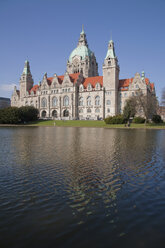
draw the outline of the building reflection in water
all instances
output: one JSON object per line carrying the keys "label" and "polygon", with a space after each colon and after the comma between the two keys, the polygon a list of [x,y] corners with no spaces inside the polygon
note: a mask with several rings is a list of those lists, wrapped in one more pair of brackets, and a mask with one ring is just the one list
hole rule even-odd
{"label": "building reflection in water", "polygon": [[[60,194],[67,200],[67,204],[72,210],[73,215],[81,214],[90,215],[98,211],[104,206],[107,215],[111,215],[111,210],[117,213],[118,207],[116,199],[121,190],[123,185],[127,182],[127,186],[130,192],[134,189],[135,184],[143,185],[144,181],[149,177],[154,175],[148,175],[149,172],[148,167],[155,163],[157,146],[156,138],[161,139],[160,132],[147,130],[140,130],[89,128],[32,127],[17,129],[12,134],[10,149],[11,153],[14,154],[12,163],[25,167],[22,173],[25,173],[24,180],[24,184],[30,180],[34,183],[36,180],[40,182],[40,191],[37,193],[35,188],[31,189],[32,197],[37,197],[38,193],[43,191],[45,186],[51,193],[51,197]],[[17,174],[19,166],[15,168]],[[136,183],[134,179],[136,176]]]}

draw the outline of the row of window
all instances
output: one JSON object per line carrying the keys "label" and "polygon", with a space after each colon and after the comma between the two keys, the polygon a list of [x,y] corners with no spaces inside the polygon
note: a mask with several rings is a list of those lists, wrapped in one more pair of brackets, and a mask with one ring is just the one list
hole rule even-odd
{"label": "row of window", "polygon": [[[68,96],[64,96],[63,101],[63,106],[68,106],[69,104],[69,98]],[[53,97],[52,102],[52,106],[54,107],[58,105],[58,101],[57,97]],[[41,103],[41,107],[47,107],[47,100],[46,98],[42,98]],[[86,102],[87,106],[91,106],[92,104],[91,105],[92,101],[91,96],[88,96]],[[101,97],[97,96],[95,98],[95,104],[96,106],[100,105],[100,98]],[[80,97],[79,100],[79,106],[83,106],[84,105],[84,101],[83,97]],[[111,101],[109,100],[107,100],[106,103],[107,105],[111,105]]]}
{"label": "row of window", "polygon": [[[95,111],[95,113],[100,113],[100,109],[98,108],[96,108]],[[91,113],[92,112],[91,108],[88,108],[87,111],[87,113]],[[84,113],[82,112],[84,111],[82,107],[80,110],[79,108],[79,113]],[[108,107],[107,112],[108,113],[110,113],[110,109]]]}
{"label": "row of window", "polygon": [[[100,83],[96,83],[95,88],[96,90],[100,90],[101,86],[100,87]],[[92,86],[90,82],[87,87],[87,90],[90,91],[92,90]],[[84,89],[84,87],[82,83],[79,88],[80,91],[83,91]]]}
{"label": "row of window", "polygon": [[[98,105],[96,106],[100,105],[100,98],[101,97],[97,96],[95,98],[95,105]],[[91,105],[92,99],[91,101],[91,96],[88,96],[87,99],[87,103],[86,101],[87,105],[87,106],[91,106],[92,104]],[[79,106],[83,106],[84,104],[84,102],[83,97],[80,97],[79,100]],[[107,100],[106,103],[107,105],[111,105],[111,101],[109,100]]]}
{"label": "row of window", "polygon": [[[120,96],[123,97],[127,97],[129,95],[125,92],[124,94],[120,93]],[[138,95],[138,94],[137,90],[136,92],[132,92],[132,96],[137,95]]]}
{"label": "row of window", "polygon": [[[68,106],[69,104],[69,97],[68,96],[64,96],[63,101],[63,106]],[[41,103],[41,107],[47,107],[47,99],[46,98],[42,98]],[[58,100],[55,96],[52,100],[52,106],[54,107],[58,105]]]}

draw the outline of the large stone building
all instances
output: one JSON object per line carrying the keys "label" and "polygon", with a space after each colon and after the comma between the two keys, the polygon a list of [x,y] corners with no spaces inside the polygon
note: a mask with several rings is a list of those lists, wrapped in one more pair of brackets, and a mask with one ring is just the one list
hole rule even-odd
{"label": "large stone building", "polygon": [[145,78],[144,71],[142,74],[136,73],[134,77],[127,79],[123,79],[119,80],[119,72],[120,70],[117,58],[115,52],[114,43],[111,39],[108,44],[108,48],[103,65],[103,76],[98,76],[98,66],[95,55],[89,48],[84,30],[82,29],[77,47],[71,52],[69,59],[67,62],[67,70],[65,74],[60,76],[56,74],[49,78],[45,72],[42,82],[34,86],[34,84],[30,68],[29,62],[25,61],[24,69],[20,79],[20,90],[14,89],[11,99],[11,105],[21,107],[19,106],[31,105],[39,109],[40,118],[54,118],[61,119],[65,118],[72,119],[93,119],[104,118],[111,115],[115,115],[122,112],[126,100],[131,96],[135,96],[140,89],[145,94],[155,93],[154,83],[150,83],[149,78]]}

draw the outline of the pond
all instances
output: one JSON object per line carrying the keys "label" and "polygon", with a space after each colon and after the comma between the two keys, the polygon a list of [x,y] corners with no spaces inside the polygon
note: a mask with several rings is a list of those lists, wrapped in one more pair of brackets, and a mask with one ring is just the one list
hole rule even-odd
{"label": "pond", "polygon": [[53,127],[0,127],[0,134],[0,247],[20,248],[29,247],[92,247],[132,247],[136,248],[143,247],[157,248],[164,247],[165,237],[165,130],[144,130],[89,128]]}

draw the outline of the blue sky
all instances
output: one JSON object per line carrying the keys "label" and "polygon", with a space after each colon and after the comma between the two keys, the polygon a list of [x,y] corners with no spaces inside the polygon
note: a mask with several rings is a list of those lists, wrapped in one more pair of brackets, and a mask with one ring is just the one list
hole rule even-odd
{"label": "blue sky", "polygon": [[95,53],[99,68],[99,75],[102,75],[102,65],[107,51],[107,47],[111,34],[115,44],[115,50],[118,57],[120,68],[120,79],[133,77],[135,73],[144,70],[150,81],[155,83],[157,94],[160,100],[162,88],[165,87],[165,23],[165,0],[83,0],[81,1],[74,0],[0,0],[0,96],[9,97],[11,96],[13,85],[19,86],[19,79],[23,70],[25,60],[29,59],[31,70],[35,84],[41,80],[46,71],[50,77],[55,73],[61,75],[65,73],[67,60],[71,52],[77,45],[78,40],[82,25],[83,23],[87,37],[89,48]]}

